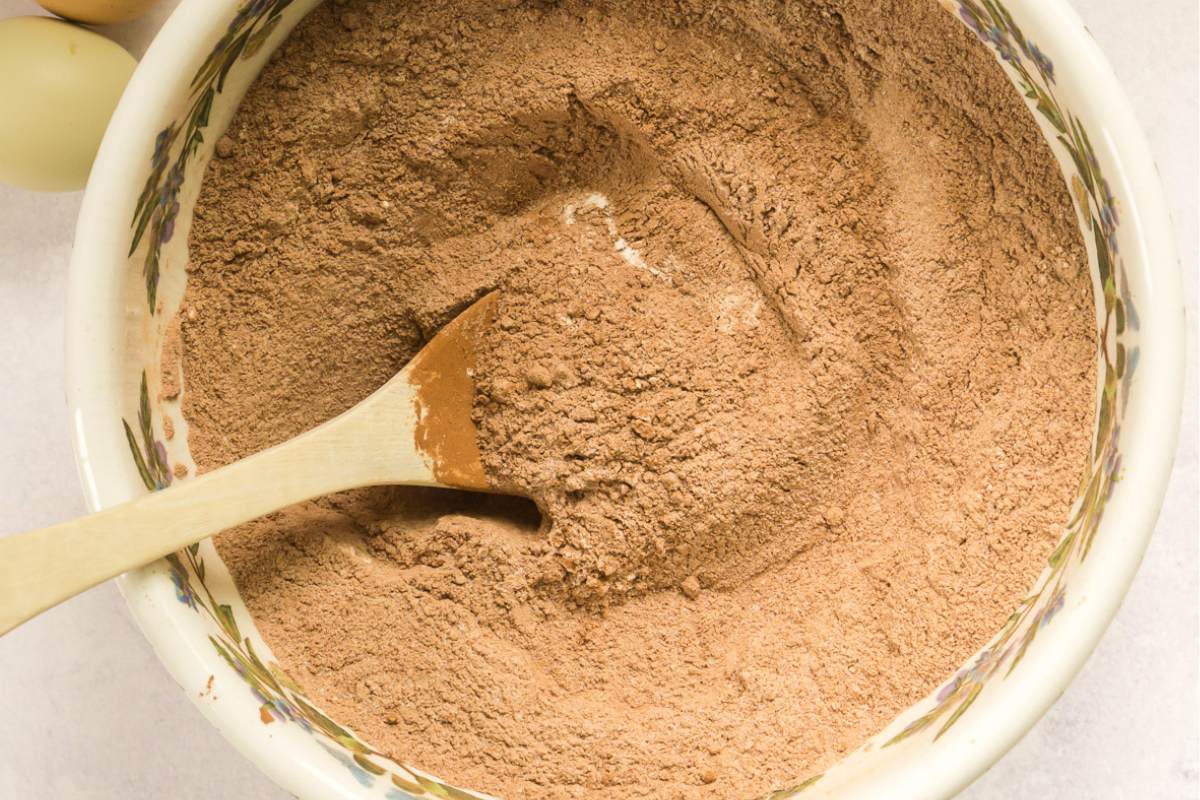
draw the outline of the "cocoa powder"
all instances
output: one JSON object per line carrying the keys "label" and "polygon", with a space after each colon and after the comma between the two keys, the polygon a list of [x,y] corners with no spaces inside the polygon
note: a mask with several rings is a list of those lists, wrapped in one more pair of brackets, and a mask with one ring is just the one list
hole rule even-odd
{"label": "cocoa powder", "polygon": [[510,798],[755,797],[824,769],[942,681],[997,629],[1045,564],[1086,460],[1092,413],[1094,343],[1086,262],[1065,186],[1025,107],[985,50],[932,0],[846,0],[592,3],[566,2],[331,2],[312,12],[263,72],[219,147],[197,205],[181,341],[190,448],[203,471],[284,440],[354,405],[398,371],[442,325],[487,291],[502,292],[477,368],[477,441],[491,482],[525,499],[401,487],[351,492],[306,503],[222,535],[217,544],[273,652],[326,711],[386,753],[460,785]]}

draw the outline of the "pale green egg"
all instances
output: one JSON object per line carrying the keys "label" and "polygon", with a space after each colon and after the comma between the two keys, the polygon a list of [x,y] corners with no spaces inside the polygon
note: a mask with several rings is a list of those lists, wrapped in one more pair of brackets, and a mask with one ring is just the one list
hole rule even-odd
{"label": "pale green egg", "polygon": [[49,191],[79,190],[84,186],[107,123],[136,65],[132,56],[116,44],[91,31],[63,21],[41,17],[19,17],[0,20],[0,181],[31,189]]}
{"label": "pale green egg", "polygon": [[47,10],[62,17],[87,24],[104,25],[124,23],[136,18],[147,11],[158,0],[38,0],[39,4]]}

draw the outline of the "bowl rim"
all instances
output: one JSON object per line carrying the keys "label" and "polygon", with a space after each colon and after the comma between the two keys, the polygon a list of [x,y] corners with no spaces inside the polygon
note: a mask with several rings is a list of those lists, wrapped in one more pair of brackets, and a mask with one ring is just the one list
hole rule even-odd
{"label": "bowl rim", "polygon": [[[134,207],[137,188],[127,176],[143,174],[147,140],[151,142],[162,124],[160,109],[169,108],[177,96],[170,76],[193,75],[205,56],[200,42],[216,42],[227,27],[227,16],[245,0],[183,0],[166,19],[138,64],[110,120],[85,187],[77,223],[68,274],[65,326],[65,385],[73,448],[87,508],[92,512],[130,500],[140,495],[122,463],[126,448],[113,421],[120,417],[123,406],[122,360],[125,350],[124,325],[112,325],[104,316],[122,314],[130,218],[123,211]],[[296,797],[344,797],[328,771],[304,759],[280,759],[270,732],[242,724],[228,713],[230,704],[204,702],[192,688],[205,685],[211,674],[184,632],[160,606],[148,584],[156,577],[154,564],[118,576],[116,583],[133,618],[167,672],[209,723],[245,758],[273,782]],[[95,253],[118,254],[97,263]]]}
{"label": "bowl rim", "polygon": [[[992,704],[960,720],[961,735],[954,738],[955,757],[943,756],[937,766],[912,758],[869,777],[846,796],[920,797],[947,797],[967,786],[1018,741],[1058,698],[1085,662],[1118,609],[1144,554],[1165,494],[1175,454],[1185,383],[1185,329],[1182,288],[1174,234],[1161,184],[1146,141],[1129,102],[1101,50],[1067,0],[1007,0],[1046,50],[1057,55],[1059,72],[1088,76],[1078,82],[1079,105],[1088,112],[1089,131],[1113,166],[1108,176],[1120,185],[1122,212],[1137,248],[1125,250],[1126,269],[1143,276],[1140,298],[1142,357],[1137,369],[1148,394],[1125,410],[1138,424],[1121,439],[1126,473],[1107,513],[1118,516],[1123,536],[1105,550],[1098,590],[1084,597],[1080,616],[1055,648],[1042,648],[1024,667],[1022,680],[1001,683],[1007,702]],[[88,509],[94,511],[135,497],[124,466],[114,467],[127,453],[113,411],[122,407],[123,326],[112,319],[122,307],[126,261],[106,254],[124,253],[128,234],[126,203],[113,200],[137,191],[127,176],[142,174],[146,134],[160,124],[159,108],[168,107],[176,96],[170,78],[196,66],[197,44],[218,36],[235,1],[183,0],[157,34],[131,79],[106,132],[83,197],[70,264],[66,321],[66,396],[76,459]],[[147,570],[138,570],[117,579],[132,614],[170,674],[186,691],[205,679],[196,669],[197,656],[143,588]],[[239,751],[280,786],[301,796],[339,796],[317,768],[297,770],[297,761],[279,758],[277,749],[261,736],[250,735],[213,705],[193,699],[203,713]]]}

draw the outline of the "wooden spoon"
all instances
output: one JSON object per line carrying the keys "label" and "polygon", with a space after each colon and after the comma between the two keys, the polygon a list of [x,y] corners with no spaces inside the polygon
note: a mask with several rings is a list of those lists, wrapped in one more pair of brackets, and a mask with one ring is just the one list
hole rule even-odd
{"label": "wooden spoon", "polygon": [[0,634],[96,584],[231,527],[313,497],[356,487],[390,484],[423,485],[475,490],[490,490],[475,441],[473,420],[474,368],[478,336],[493,320],[498,295],[494,292],[477,301],[441,330],[402,370],[377,391],[341,415],[282,444],[173,487],[85,517],[46,528],[0,538]]}

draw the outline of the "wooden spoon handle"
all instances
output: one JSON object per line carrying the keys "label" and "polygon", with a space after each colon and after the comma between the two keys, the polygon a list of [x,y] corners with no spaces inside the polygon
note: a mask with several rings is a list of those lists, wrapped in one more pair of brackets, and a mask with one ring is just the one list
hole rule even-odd
{"label": "wooden spoon handle", "polygon": [[352,409],[314,429],[280,445],[167,490],[79,519],[36,531],[0,538],[0,636],[40,612],[94,585],[226,529],[309,498],[350,488],[383,484],[423,485],[485,490],[490,487],[476,446],[472,412],[477,338],[494,316],[499,294],[493,292],[477,300],[441,330],[401,372]]}
{"label": "wooden spoon handle", "polygon": [[354,487],[390,483],[437,485],[425,460],[412,449],[412,429],[395,431],[398,420],[394,414],[390,420],[395,442],[380,442],[379,417],[382,408],[353,410],[285,443],[173,487],[85,517],[34,531],[0,538],[0,635],[47,609],[103,581],[241,523],[316,496]]}

